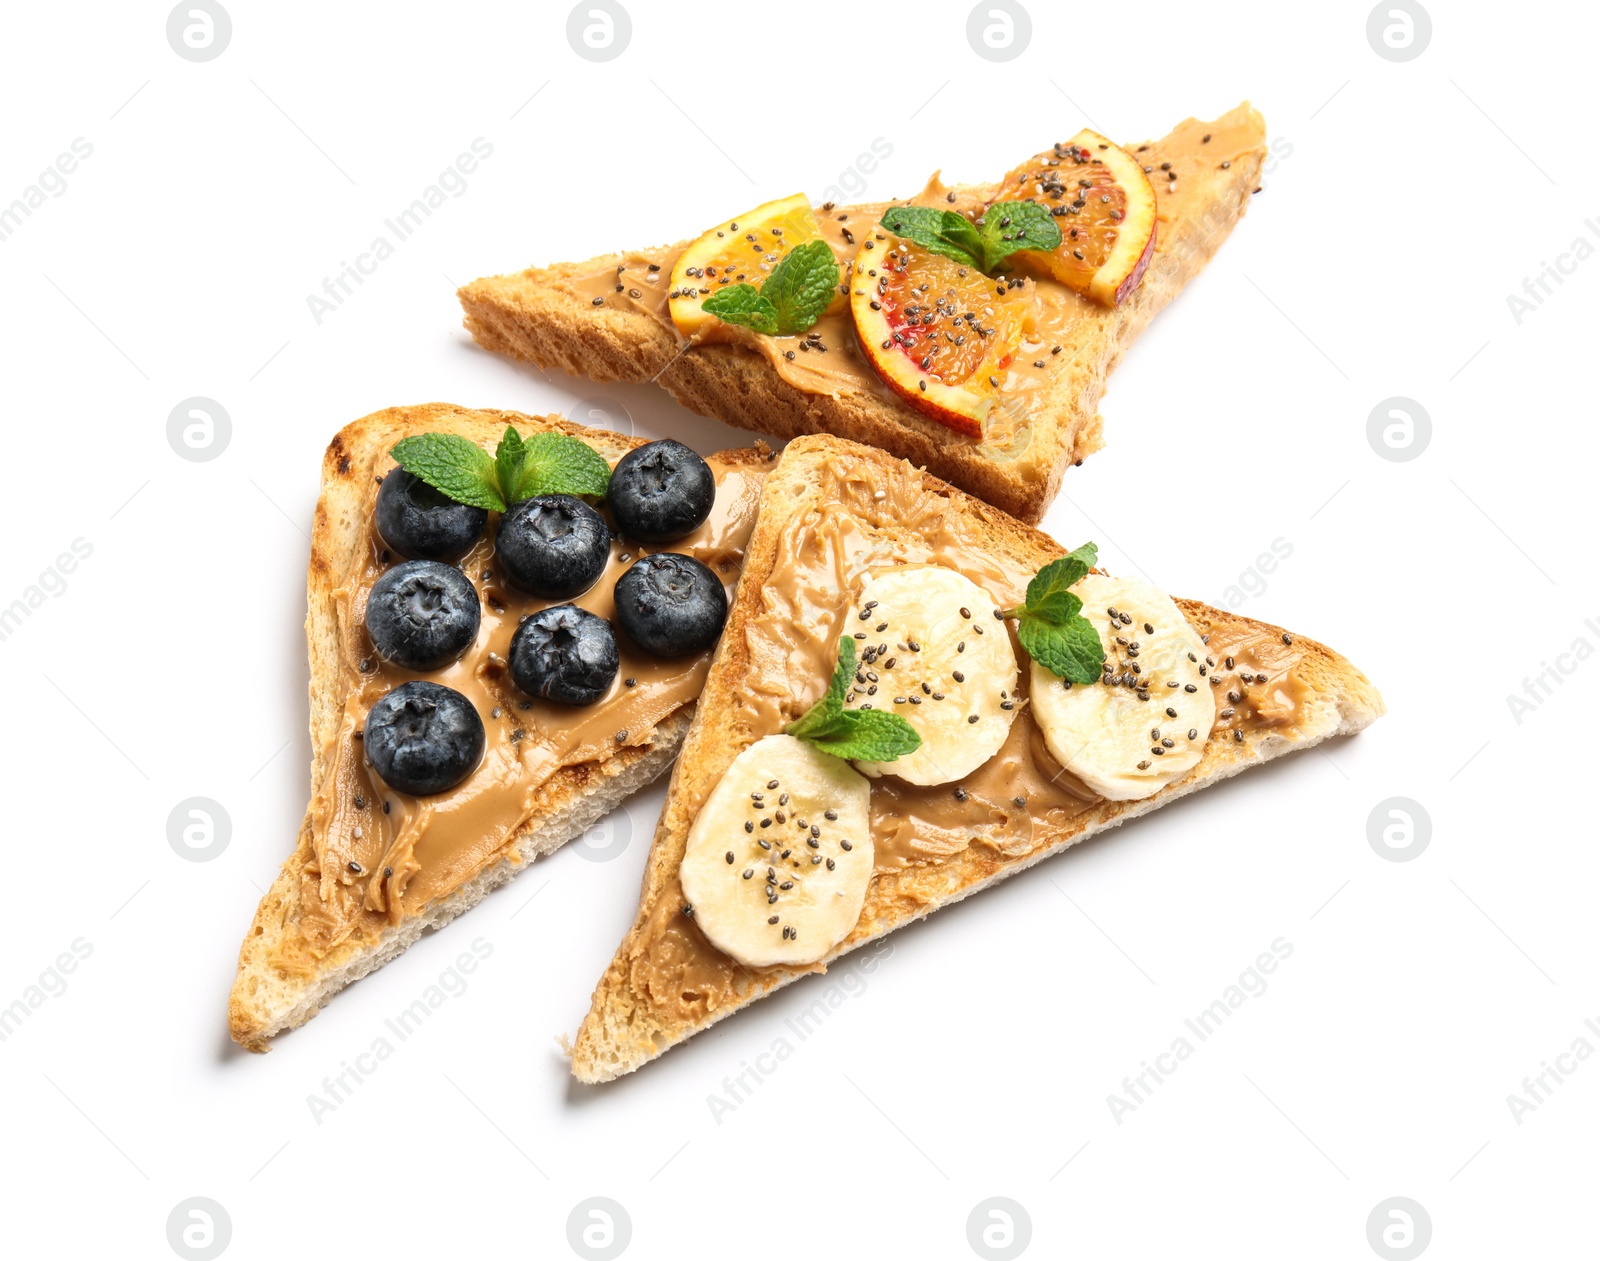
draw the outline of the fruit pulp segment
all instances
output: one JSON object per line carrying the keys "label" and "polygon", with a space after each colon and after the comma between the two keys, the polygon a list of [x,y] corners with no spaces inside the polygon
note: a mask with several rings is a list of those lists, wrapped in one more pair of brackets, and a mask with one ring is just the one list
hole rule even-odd
{"label": "fruit pulp segment", "polygon": [[702,289],[743,282],[759,287],[784,256],[793,248],[819,236],[818,228],[808,205],[755,226],[735,220],[719,231],[727,233],[727,245],[706,261],[701,269]]}
{"label": "fruit pulp segment", "polygon": [[1085,147],[1070,142],[1041,157],[1014,175],[1004,196],[1038,199],[1065,211],[1057,216],[1063,242],[1054,252],[1054,273],[1064,282],[1084,291],[1115,249],[1128,208],[1128,195],[1109,166]]}
{"label": "fruit pulp segment", "polygon": [[1024,304],[1003,280],[997,281],[945,257],[902,242],[888,252],[880,269],[875,291],[897,348],[915,370],[953,388],[971,383],[981,394],[997,388],[989,379],[1010,364],[1022,332]]}

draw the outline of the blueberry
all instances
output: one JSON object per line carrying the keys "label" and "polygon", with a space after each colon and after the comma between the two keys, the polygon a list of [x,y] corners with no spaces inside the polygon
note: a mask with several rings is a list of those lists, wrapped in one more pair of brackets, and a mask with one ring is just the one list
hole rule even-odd
{"label": "blueberry", "polygon": [[435,683],[417,680],[405,682],[387,693],[372,707],[366,719],[364,741],[367,757],[381,778],[393,789],[414,795],[441,793],[457,785],[476,769],[485,749],[485,731],[481,718],[469,700],[459,692]]}
{"label": "blueberry", "polygon": [[589,705],[601,698],[610,687],[619,669],[619,654],[610,622],[571,603],[542,609],[524,620],[515,633],[510,646],[510,672],[518,687],[528,695],[569,705]]}
{"label": "blueberry", "polygon": [[708,518],[715,499],[715,477],[706,461],[685,445],[670,439],[644,444],[625,455],[614,468],[606,498],[624,537],[644,543],[662,543],[677,540],[692,532]]}
{"label": "blueberry", "polygon": [[720,635],[728,613],[727,597],[721,582],[707,566],[683,554],[664,552],[643,557],[624,573],[615,586],[616,619],[624,632],[639,646],[658,656],[673,658],[692,655],[712,647]]}
{"label": "blueberry", "polygon": [[610,555],[610,533],[602,517],[582,500],[570,495],[541,495],[516,503],[502,518],[496,536],[496,550],[511,586],[542,599],[569,599],[589,589],[605,569]]}
{"label": "blueberry", "polygon": [[383,658],[406,669],[425,671],[436,669],[457,659],[477,637],[481,615],[479,596],[472,582],[453,566],[430,560],[415,560],[398,564],[383,574],[373,586],[366,605],[365,624],[377,652]]}
{"label": "blueberry", "polygon": [[405,558],[454,562],[466,554],[484,531],[488,515],[485,510],[456,502],[404,469],[396,469],[384,478],[377,497],[374,516],[378,533],[389,548]]}

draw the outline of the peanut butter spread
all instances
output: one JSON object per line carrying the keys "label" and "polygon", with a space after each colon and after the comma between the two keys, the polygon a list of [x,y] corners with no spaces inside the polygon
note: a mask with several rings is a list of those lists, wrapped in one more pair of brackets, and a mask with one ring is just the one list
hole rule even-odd
{"label": "peanut butter spread", "polygon": [[[746,668],[734,688],[741,708],[731,721],[750,742],[779,731],[820,697],[835,666],[838,639],[854,632],[849,620],[864,576],[891,566],[931,564],[951,567],[983,587],[1001,608],[1020,604],[1035,570],[983,536],[982,527],[903,462],[886,478],[881,464],[855,457],[831,457],[813,506],[792,516],[779,538],[772,571],[762,583],[743,628]],[[876,865],[860,920],[839,949],[849,949],[900,918],[941,902],[1009,864],[1025,860],[1121,810],[1125,803],[1105,803],[1052,759],[1024,702],[999,753],[960,782],[918,788],[888,774],[871,782],[870,819]],[[673,874],[631,950],[632,987],[673,1018],[698,1021],[793,969],[746,969],[712,946],[682,909],[685,900]],[[1295,732],[1307,693],[1295,673],[1303,652],[1251,624],[1209,626],[1187,613],[1214,658],[1219,717],[1208,739],[1208,750],[1242,732]],[[1029,671],[1022,669],[1017,698],[1025,701]],[[1009,624],[995,621],[987,633],[1010,635]],[[1028,660],[1012,638],[1018,662]],[[1204,760],[1193,776],[1210,770]]]}
{"label": "peanut butter spread", "polygon": [[[392,558],[371,523],[376,485],[366,501],[367,536],[357,560],[334,593],[343,659],[344,715],[337,733],[320,754],[331,766],[311,804],[313,858],[303,870],[299,950],[320,958],[353,934],[372,934],[453,891],[501,857],[516,857],[512,844],[521,825],[537,812],[552,776],[561,768],[596,765],[623,747],[648,745],[657,724],[700,695],[712,654],[672,661],[649,656],[619,636],[620,666],[610,692],[592,705],[576,707],[529,699],[511,681],[508,664],[511,639],[523,617],[553,603],[524,595],[507,584],[494,556],[492,527],[458,565],[479,590],[483,612],[478,637],[459,661],[423,675],[384,662],[373,649],[364,626],[365,601]],[[484,723],[488,744],[481,764],[460,786],[443,794],[417,798],[388,788],[365,760],[361,739],[367,712],[390,689],[412,678],[426,678],[459,691],[472,702]],[[615,581],[632,560],[650,550],[671,550],[695,557],[721,576],[731,595],[755,516],[764,471],[724,463],[708,459],[718,484],[712,514],[692,535],[662,548],[639,549],[614,538],[609,566],[592,588],[573,602],[602,617],[612,617]],[[277,961],[290,969],[305,962],[285,957]]]}
{"label": "peanut butter spread", "polygon": [[[976,444],[985,457],[1003,463],[1026,453],[1033,433],[1030,418],[1039,413],[1061,369],[1106,344],[1105,327],[1127,317],[1125,307],[1108,310],[1049,278],[1038,277],[1023,286],[1032,306],[1024,321],[1025,336],[1000,384],[999,401],[986,420],[983,438]],[[1165,138],[1129,150],[1146,170],[1156,196],[1156,244],[1144,285],[1179,263],[1164,246],[1169,226],[1203,199],[1201,174],[1258,152],[1261,143],[1247,111],[1240,110],[1217,122],[1186,121]],[[740,345],[763,355],[785,382],[808,393],[837,397],[848,392],[867,392],[903,408],[861,353],[843,294],[807,333],[786,337],[765,336],[733,325],[715,324],[696,341]],[[671,273],[683,248],[682,244],[626,254],[619,265],[555,283],[590,303],[645,313],[677,337],[668,309]],[[892,203],[880,202],[846,207],[824,206],[817,211],[823,232],[848,278],[848,266]],[[912,203],[969,212],[983,208],[983,188],[949,189],[936,173]],[[951,430],[950,442],[973,442]],[[1213,230],[1226,232],[1231,214]]]}

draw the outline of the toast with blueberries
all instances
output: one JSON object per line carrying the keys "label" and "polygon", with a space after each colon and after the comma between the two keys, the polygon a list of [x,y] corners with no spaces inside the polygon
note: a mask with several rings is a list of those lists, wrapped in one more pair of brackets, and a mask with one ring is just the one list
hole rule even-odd
{"label": "toast with blueberries", "polygon": [[544,855],[574,839],[670,766],[688,728],[738,573],[771,452],[761,446],[702,457],[675,441],[648,442],[558,419],[434,404],[386,409],[345,426],[325,450],[307,581],[312,795],[291,855],[260,904],[242,947],[228,1012],[233,1040],[257,1052],[276,1034],[304,1023],[339,989],[382,965]]}
{"label": "toast with blueberries", "polygon": [[1247,102],[1212,122],[1189,119],[1160,140],[1122,147],[1088,129],[1020,162],[993,184],[946,186],[936,174],[912,200],[814,208],[805,193],[779,198],[722,221],[694,240],[482,278],[459,289],[466,327],[485,349],[599,381],[657,382],[690,410],[782,439],[825,432],[885,449],[1028,522],[1037,522],[1060,488],[1066,470],[1103,445],[1099,406],[1108,375],[1143,329],[1204,267],[1238,222],[1259,182],[1266,151],[1264,121]]}
{"label": "toast with blueberries", "polygon": [[601,1083],[631,1071],[719,1020],[897,929],[1108,829],[1276,757],[1362,730],[1384,712],[1378,690],[1346,659],[1322,645],[1273,626],[1168,595],[1148,582],[1106,574],[1091,542],[1068,552],[1049,537],[886,453],[826,435],[792,441],[766,480],[739,587],[672,779],[652,846],[636,919],[598,985],[571,1052],[574,1076]]}

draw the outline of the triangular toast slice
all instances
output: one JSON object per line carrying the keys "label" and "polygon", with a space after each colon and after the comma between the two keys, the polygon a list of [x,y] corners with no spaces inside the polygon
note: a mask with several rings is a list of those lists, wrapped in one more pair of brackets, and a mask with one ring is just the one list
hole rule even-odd
{"label": "triangular toast slice", "polygon": [[[785,438],[824,432],[880,447],[1029,522],[1037,522],[1059,489],[1066,468],[1102,446],[1099,404],[1110,371],[1154,316],[1203,268],[1235,225],[1258,186],[1266,150],[1264,120],[1247,102],[1212,122],[1187,120],[1162,139],[1127,148],[1150,173],[1157,213],[1154,253],[1142,281],[1118,307],[1106,308],[1061,290],[1070,304],[1050,339],[1061,351],[1047,354],[1043,393],[1024,416],[975,441],[913,411],[880,384],[855,347],[848,314],[826,317],[829,366],[856,365],[846,377],[814,381],[805,370],[825,362],[820,354],[802,354],[793,365],[743,345],[703,344],[674,360],[682,342],[666,313],[668,276],[685,243],[625,252],[476,280],[459,290],[467,329],[488,350],[599,381],[658,382],[684,406],[733,425]],[[888,202],[819,211],[824,235],[843,264],[887,208]],[[918,201],[941,206],[981,199],[988,186],[943,187],[935,177]],[[997,155],[1008,167],[1024,155]],[[800,339],[779,339],[777,350]]]}
{"label": "triangular toast slice", "polygon": [[[429,929],[443,925],[542,856],[575,838],[670,766],[687,731],[710,654],[633,672],[641,685],[626,691],[627,649],[614,693],[578,711],[526,701],[507,680],[501,655],[520,614],[541,606],[507,588],[491,558],[492,526],[459,566],[479,588],[484,611],[480,638],[452,670],[466,670],[488,736],[484,763],[457,791],[420,799],[393,792],[363,766],[358,735],[368,707],[392,680],[373,653],[361,619],[362,599],[390,558],[371,522],[379,481],[396,467],[389,451],[401,437],[427,432],[458,434],[491,450],[509,424],[523,434],[552,430],[582,439],[612,462],[644,440],[576,425],[559,418],[431,404],[382,410],[345,426],[325,450],[308,570],[306,626],[310,664],[311,799],[292,853],[262,900],[243,944],[228,1007],[233,1040],[259,1052],[275,1034],[306,1022],[335,992],[394,958]],[[697,555],[732,584],[753,519],[756,494],[772,454],[749,447],[709,457],[718,478],[717,507],[702,530],[670,548]],[[612,567],[595,586],[608,594],[622,563],[614,540]],[[403,887],[384,879],[402,869]]]}
{"label": "triangular toast slice", "polygon": [[[1178,610],[1216,659],[1218,714],[1193,768],[1143,800],[1054,797],[1029,702],[1016,717],[1002,755],[962,780],[918,793],[890,776],[871,781],[875,867],[856,926],[817,965],[746,968],[713,946],[687,907],[679,872],[694,819],[738,754],[803,713],[827,684],[798,646],[823,626],[859,629],[851,591],[867,570],[928,563],[954,568],[979,584],[1001,609],[1021,603],[1029,578],[1065,551],[1050,537],[880,451],[822,435],[792,442],[767,478],[738,593],[674,773],[650,854],[637,918],[597,987],[573,1048],[571,1071],[583,1082],[602,1082],[630,1072],[679,1042],[833,959],[1099,832],[1277,756],[1361,730],[1384,712],[1379,692],[1349,661],[1314,641],[1192,601],[1178,600]],[[928,792],[963,803],[961,825],[941,830],[918,821],[931,807]],[[1032,799],[1019,811],[1014,797],[1027,787]]]}

